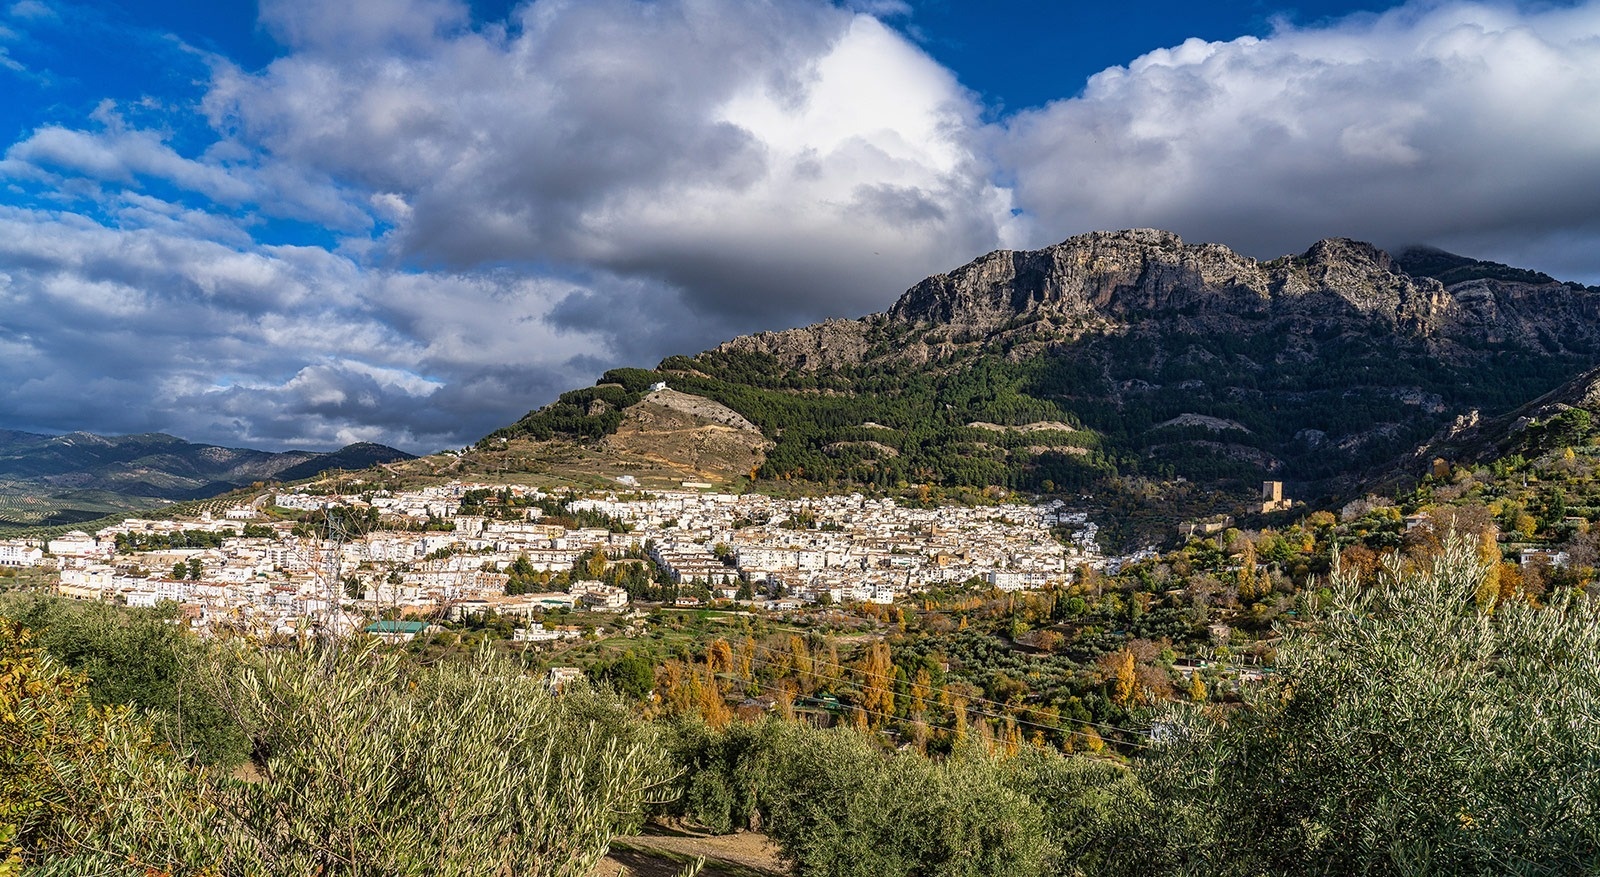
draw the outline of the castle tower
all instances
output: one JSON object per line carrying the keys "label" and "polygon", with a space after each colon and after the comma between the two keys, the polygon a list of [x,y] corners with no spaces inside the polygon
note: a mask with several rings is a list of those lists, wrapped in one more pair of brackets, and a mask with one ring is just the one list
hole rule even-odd
{"label": "castle tower", "polygon": [[1285,510],[1293,506],[1293,501],[1283,498],[1283,484],[1279,481],[1267,481],[1262,483],[1260,512],[1269,513]]}

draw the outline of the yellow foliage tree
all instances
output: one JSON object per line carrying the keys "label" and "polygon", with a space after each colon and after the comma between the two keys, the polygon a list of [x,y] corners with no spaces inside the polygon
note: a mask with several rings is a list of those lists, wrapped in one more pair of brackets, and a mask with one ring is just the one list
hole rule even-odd
{"label": "yellow foliage tree", "polygon": [[1112,700],[1119,705],[1127,706],[1136,703],[1136,696],[1138,692],[1138,681],[1134,654],[1126,647],[1111,656],[1112,684]]}
{"label": "yellow foliage tree", "polygon": [[910,711],[913,716],[919,715],[926,711],[932,685],[930,674],[926,668],[919,668],[914,676],[910,689]]}
{"label": "yellow foliage tree", "polygon": [[733,654],[731,646],[726,639],[719,638],[712,641],[707,647],[705,662],[710,673],[731,673],[734,668]]}
{"label": "yellow foliage tree", "polygon": [[894,695],[893,686],[895,669],[891,659],[889,645],[880,641],[872,645],[857,665],[857,672],[863,695],[862,707],[870,713],[871,724],[878,725],[894,713]]}
{"label": "yellow foliage tree", "polygon": [[708,669],[704,677],[698,679],[698,706],[701,717],[707,725],[715,729],[725,728],[731,721],[734,714],[724,698],[717,679]]}
{"label": "yellow foliage tree", "polygon": [[584,557],[584,568],[588,578],[593,579],[599,579],[604,573],[607,567],[608,560],[603,548],[597,545]]}

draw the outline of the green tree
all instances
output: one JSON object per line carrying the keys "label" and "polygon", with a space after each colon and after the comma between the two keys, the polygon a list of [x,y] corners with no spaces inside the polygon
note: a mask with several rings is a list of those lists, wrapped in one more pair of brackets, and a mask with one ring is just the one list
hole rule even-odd
{"label": "green tree", "polygon": [[246,756],[246,740],[228,718],[209,685],[208,646],[178,623],[177,609],[170,604],[152,609],[130,609],[104,603],[75,601],[39,595],[17,595],[0,602],[0,611],[31,631],[36,643],[67,668],[87,676],[87,694],[96,706],[133,706],[147,718],[155,736],[180,753],[204,763],[236,764]]}
{"label": "green tree", "polygon": [[543,684],[484,652],[474,660],[421,666],[375,645],[320,653],[311,647],[264,654],[241,650],[222,656],[212,678],[251,742],[253,776],[243,780],[226,771],[189,771],[151,747],[125,713],[84,711],[75,681],[44,665],[45,687],[24,661],[21,687],[0,625],[0,705],[42,690],[51,697],[20,712],[27,727],[11,736],[0,708],[0,733],[9,734],[0,757],[0,820],[25,826],[24,863],[52,873],[209,873],[268,875],[472,875],[508,873],[550,877],[588,876],[616,831],[634,827],[670,774],[657,734],[614,701],[577,684],[556,698]]}
{"label": "green tree", "polygon": [[[24,873],[17,869],[45,864],[65,872],[92,870],[80,852],[85,843],[111,835],[131,838],[142,830],[147,815],[140,803],[149,790],[138,787],[153,776],[173,781],[170,787],[183,788],[183,772],[164,755],[141,720],[128,708],[100,708],[91,703],[88,682],[82,674],[69,671],[33,643],[31,635],[13,621],[0,616],[0,857],[0,873]],[[131,873],[139,858],[104,863],[115,873]]]}
{"label": "green tree", "polygon": [[1273,681],[1247,691],[1244,707],[1179,706],[1157,724],[1159,747],[1144,771],[1164,827],[1167,873],[1260,874],[1528,874],[1593,873],[1600,868],[1600,821],[1574,815],[1600,812],[1600,725],[1592,720],[1600,694],[1600,609],[1592,599],[1561,596],[1542,609],[1517,600],[1483,604],[1476,598],[1488,572],[1473,543],[1453,537],[1429,567],[1409,572],[1393,557],[1372,587],[1363,589],[1349,573],[1334,572],[1331,604],[1312,629],[1292,629],[1278,649]]}
{"label": "green tree", "polygon": [[655,687],[655,668],[653,663],[645,657],[630,653],[597,669],[595,677],[611,685],[620,693],[634,700],[644,699]]}

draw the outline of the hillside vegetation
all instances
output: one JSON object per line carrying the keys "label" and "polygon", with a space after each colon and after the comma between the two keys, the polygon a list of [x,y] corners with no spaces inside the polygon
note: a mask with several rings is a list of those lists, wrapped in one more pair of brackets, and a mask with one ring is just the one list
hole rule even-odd
{"label": "hillside vegetation", "polygon": [[158,732],[149,706],[94,706],[95,681],[69,669],[55,651],[89,654],[127,634],[91,624],[46,637],[46,650],[11,619],[0,620],[0,833],[10,851],[3,869],[45,874],[259,873],[585,875],[613,836],[654,811],[725,829],[760,825],[800,875],[944,875],[1562,874],[1600,868],[1600,733],[1590,719],[1600,686],[1600,615],[1589,598],[1566,596],[1542,606],[1486,596],[1489,573],[1472,544],[1457,539],[1419,568],[1392,564],[1366,587],[1343,571],[1330,580],[1328,604],[1280,642],[1277,674],[1244,690],[1242,702],[1155,706],[1141,715],[1142,740],[1119,758],[965,736],[943,757],[891,750],[875,731],[813,729],[781,720],[640,720],[611,695],[576,686],[556,697],[511,665],[488,657],[420,664],[371,644],[334,651],[308,644],[264,653],[231,641],[118,652],[97,671],[139,678],[135,665],[183,650],[179,682],[200,687],[222,704],[228,729],[246,741],[244,770],[209,768],[183,740],[190,712]]}
{"label": "hillside vegetation", "polygon": [[361,442],[331,453],[292,451],[278,453],[196,444],[163,434],[101,436],[80,432],[55,437],[0,430],[0,533],[63,527],[95,521],[105,516],[144,513],[171,503],[211,498],[253,483],[269,480],[289,481],[307,478],[335,469],[359,469],[412,457],[408,454],[382,445]]}
{"label": "hillside vegetation", "polygon": [[739,338],[697,356],[669,357],[654,370],[620,369],[491,435],[484,444],[517,437],[592,443],[615,433],[654,382],[725,405],[758,427],[772,445],[751,468],[758,479],[883,488],[916,483],[1055,491],[1080,490],[1112,478],[1178,479],[1236,491],[1265,478],[1287,481],[1299,496],[1351,495],[1366,478],[1388,471],[1459,418],[1492,417],[1509,412],[1600,362],[1600,293],[1539,275],[1426,250],[1399,262],[1363,243],[1325,240],[1301,256],[1260,263],[1213,245],[1189,245],[1164,232],[1136,231],[1087,235],[1034,253],[995,253],[913,287],[885,314]]}

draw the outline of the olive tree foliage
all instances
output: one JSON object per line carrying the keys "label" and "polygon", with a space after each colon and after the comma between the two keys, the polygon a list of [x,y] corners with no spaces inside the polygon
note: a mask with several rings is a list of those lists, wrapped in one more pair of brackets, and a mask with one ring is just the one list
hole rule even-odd
{"label": "olive tree foliage", "polygon": [[1288,633],[1278,650],[1273,680],[1247,693],[1243,708],[1174,708],[1154,733],[1161,746],[1143,769],[1163,843],[1148,846],[1151,871],[1190,874],[1428,875],[1433,874],[1567,874],[1600,872],[1600,612],[1592,598],[1565,594],[1542,608],[1513,600],[1496,605],[1478,598],[1487,572],[1470,544],[1453,538],[1425,568],[1407,569],[1392,558],[1376,584],[1364,590],[1336,569],[1331,579],[1333,603],[1312,627]]}
{"label": "olive tree foliage", "polygon": [[203,663],[207,645],[179,624],[174,603],[151,609],[132,609],[99,602],[82,602],[38,594],[8,594],[0,597],[0,613],[16,622],[49,657],[85,677],[90,701],[99,706],[122,705],[133,707],[151,727],[157,739],[166,742],[174,751],[205,764],[231,765],[240,762],[246,754],[243,738],[217,705],[209,689],[193,671]]}
{"label": "olive tree foliage", "polygon": [[1142,798],[1134,774],[1123,765],[1028,749],[1013,757],[991,754],[974,744],[940,760],[913,752],[886,752],[880,737],[847,728],[820,730],[774,719],[751,725],[736,723],[718,731],[692,721],[676,727],[670,745],[676,760],[686,767],[671,811],[718,831],[758,827],[773,839],[798,876],[813,877],[977,877],[999,873],[1019,877],[1095,873],[1121,842]]}
{"label": "olive tree foliage", "polygon": [[85,676],[70,671],[36,647],[29,633],[9,619],[0,616],[0,860],[0,874],[19,874],[26,854],[42,849],[70,851],[79,837],[106,829],[107,815],[98,804],[105,796],[122,792],[115,779],[122,746],[148,753],[156,749],[148,731],[127,708],[97,708],[91,703]]}
{"label": "olive tree foliage", "polygon": [[120,725],[87,750],[80,769],[60,771],[62,789],[85,783],[82,768],[99,771],[98,785],[121,785],[123,794],[72,798],[76,809],[57,816],[52,841],[21,850],[33,873],[212,873],[270,875],[533,875],[537,877],[582,877],[593,868],[618,830],[632,826],[672,775],[655,732],[606,697],[580,688],[554,697],[538,682],[485,654],[470,662],[421,666],[374,647],[344,649],[335,658],[310,647],[263,655],[240,651],[216,667],[217,695],[252,746],[251,762],[242,773],[190,767],[146,745],[122,745]]}
{"label": "olive tree foliage", "polygon": [[1133,769],[1122,762],[1106,758],[1067,755],[1028,746],[1010,758],[995,762],[1002,784],[1027,796],[1042,811],[1047,835],[1053,846],[1054,873],[1068,877],[1135,875],[1145,877],[1142,857],[1136,853],[1150,845],[1153,839],[1140,836],[1152,800]]}
{"label": "olive tree foliage", "polygon": [[370,648],[345,651],[331,661],[300,651],[248,660],[228,675],[222,699],[239,718],[252,745],[259,782],[229,782],[207,790],[207,799],[226,819],[221,855],[275,874],[303,873],[588,875],[618,828],[636,824],[652,791],[669,778],[665,760],[651,733],[619,708],[582,689],[555,698],[540,684],[484,654],[472,663],[442,663],[424,668]]}
{"label": "olive tree foliage", "polygon": [[855,732],[803,733],[783,741],[790,749],[775,759],[775,790],[768,831],[800,874],[839,877],[971,877],[995,874],[1027,875],[1047,873],[1051,851],[1041,811],[1022,794],[1004,786],[988,757],[973,750],[937,763],[913,752],[886,756],[867,737]]}

